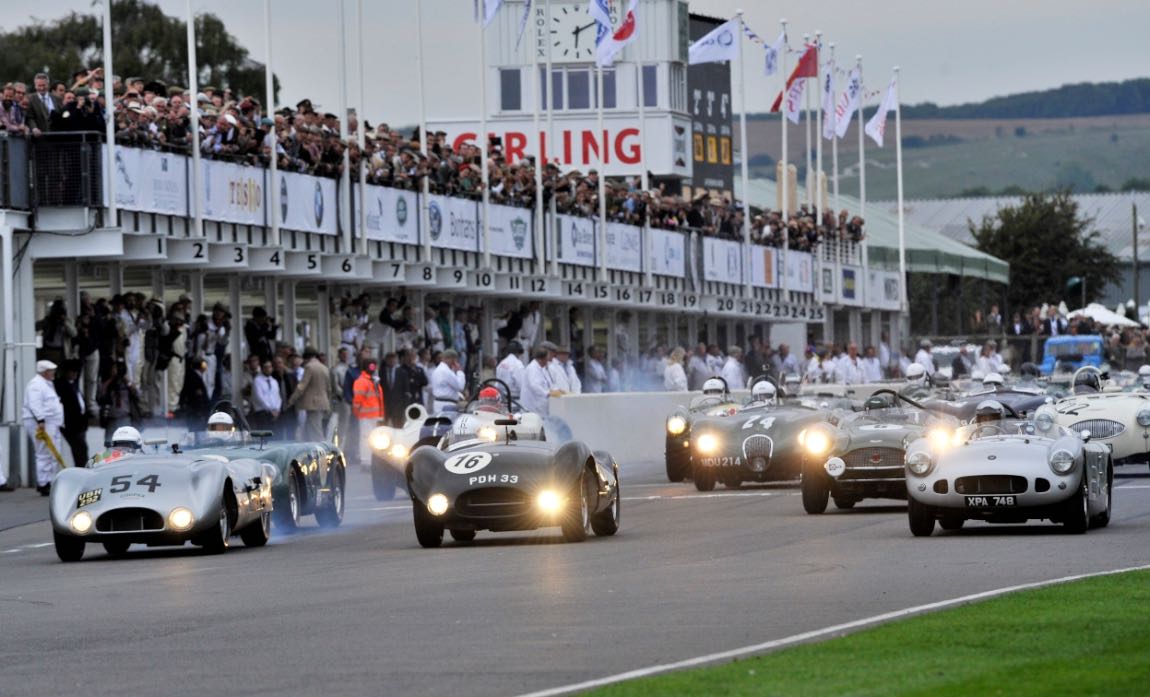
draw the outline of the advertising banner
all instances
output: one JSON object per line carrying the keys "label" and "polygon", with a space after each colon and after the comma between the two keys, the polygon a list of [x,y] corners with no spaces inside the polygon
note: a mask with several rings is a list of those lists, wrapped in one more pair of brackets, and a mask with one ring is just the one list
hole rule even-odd
{"label": "advertising banner", "polygon": [[[490,252],[495,255],[533,259],[534,251],[533,219],[534,215],[532,209],[489,204],[488,232],[490,240]],[[477,209],[482,216],[482,205]]]}
{"label": "advertising banner", "polygon": [[[419,219],[417,197],[415,192],[368,184],[364,197],[366,204],[366,227],[368,239],[407,244],[419,244],[418,225]],[[357,204],[355,221],[359,220],[359,212]]]}
{"label": "advertising banner", "polygon": [[779,266],[779,249],[772,247],[751,244],[748,249],[750,262],[751,282],[753,286],[767,288],[776,288],[780,287]]}
{"label": "advertising banner", "polygon": [[560,261],[564,263],[586,266],[596,266],[595,222],[593,219],[564,215],[556,215],[556,235]]}
{"label": "advertising banner", "polygon": [[743,283],[743,269],[742,244],[734,241],[705,237],[703,241],[703,280],[738,284]]}
{"label": "advertising banner", "polygon": [[680,278],[684,277],[686,269],[685,256],[687,237],[684,233],[659,229],[649,229],[650,240],[648,260],[652,273]]}
{"label": "advertising banner", "polygon": [[847,265],[843,265],[841,269],[840,295],[842,304],[853,305],[862,305],[862,272],[860,267]]}
{"label": "advertising banner", "polygon": [[868,307],[876,309],[897,311],[900,307],[901,293],[899,273],[895,271],[886,271],[872,270],[868,272],[867,303]]}
{"label": "advertising banner", "polygon": [[613,269],[638,272],[642,270],[642,228],[618,223],[608,223],[606,233],[606,262],[608,267]]}
{"label": "advertising banner", "polygon": [[479,236],[480,229],[477,203],[473,200],[434,195],[429,197],[428,209],[429,231],[432,246],[474,252],[481,251]]}
{"label": "advertising banner", "polygon": [[118,207],[128,210],[182,216],[189,216],[188,177],[188,158],[181,155],[129,148],[116,148],[114,175],[117,179],[116,194]]}
{"label": "advertising banner", "polygon": [[201,163],[201,188],[204,198],[202,212],[204,219],[244,224],[267,225],[266,210],[265,171],[261,168],[205,159]]}
{"label": "advertising banner", "polygon": [[789,290],[808,293],[813,292],[815,283],[814,276],[814,266],[813,255],[809,253],[788,250],[786,254],[787,277]]}
{"label": "advertising banner", "polygon": [[280,226],[285,229],[333,235],[338,234],[338,216],[335,180],[291,172],[279,172],[279,204]]}

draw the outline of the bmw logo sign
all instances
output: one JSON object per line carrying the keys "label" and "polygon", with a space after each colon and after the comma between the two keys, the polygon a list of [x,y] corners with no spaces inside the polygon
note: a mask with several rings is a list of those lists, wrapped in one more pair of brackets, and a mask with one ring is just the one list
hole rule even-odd
{"label": "bmw logo sign", "polygon": [[404,226],[407,220],[408,212],[406,199],[401,196],[397,198],[395,214],[396,214],[396,219],[399,226]]}
{"label": "bmw logo sign", "polygon": [[322,227],[324,218],[324,200],[322,188],[320,182],[315,182],[314,199],[314,203],[315,223],[317,227]]}
{"label": "bmw logo sign", "polygon": [[438,240],[441,234],[442,228],[442,214],[439,206],[437,202],[433,201],[429,203],[429,221],[430,235],[433,240]]}
{"label": "bmw logo sign", "polygon": [[280,204],[281,222],[286,222],[288,213],[288,189],[285,178],[281,176],[280,189]]}

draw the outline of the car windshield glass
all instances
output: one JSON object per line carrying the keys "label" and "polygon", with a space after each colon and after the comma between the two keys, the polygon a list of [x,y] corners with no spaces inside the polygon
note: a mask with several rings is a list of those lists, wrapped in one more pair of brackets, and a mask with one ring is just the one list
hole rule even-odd
{"label": "car windshield glass", "polygon": [[1056,424],[1050,424],[1045,430],[1041,429],[1035,421],[1024,419],[1002,419],[1004,420],[970,424],[958,430],[958,439],[962,441],[972,441],[1009,435],[1019,435],[1037,438],[1045,438],[1054,439],[1072,434],[1069,430]]}
{"label": "car windshield glass", "polygon": [[856,423],[860,425],[869,424],[882,424],[880,423],[903,425],[924,425],[930,416],[926,411],[894,408],[886,408],[888,409],[873,410],[859,419]]}
{"label": "car windshield glass", "polygon": [[709,395],[695,398],[691,402],[689,407],[693,410],[716,406],[730,402],[729,396],[721,396]]}
{"label": "car windshield glass", "polygon": [[250,445],[258,441],[247,432],[238,431],[229,433],[225,432],[197,431],[199,432],[188,432],[180,442],[180,449],[185,450],[191,450],[204,448],[235,447]]}

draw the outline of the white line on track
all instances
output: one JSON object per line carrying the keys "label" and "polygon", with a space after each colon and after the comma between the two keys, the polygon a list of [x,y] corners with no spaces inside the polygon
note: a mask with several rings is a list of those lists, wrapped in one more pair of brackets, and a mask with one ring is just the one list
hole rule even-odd
{"label": "white line on track", "polygon": [[696,500],[718,498],[757,497],[794,496],[798,496],[801,492],[776,492],[761,491],[757,492],[731,492],[703,493],[668,495],[656,495],[632,497],[623,497],[623,501],[679,500]]}
{"label": "white line on track", "polygon": [[793,645],[890,621],[992,598],[1020,591],[1031,590],[1091,578],[1114,575],[1134,571],[1150,570],[1150,564],[1134,567],[1073,575],[1054,579],[1011,586],[890,612],[757,644],[700,656],[676,662],[652,666],[605,677],[524,694],[518,697],[550,697],[583,691],[625,681],[732,659],[752,654],[759,654]]}

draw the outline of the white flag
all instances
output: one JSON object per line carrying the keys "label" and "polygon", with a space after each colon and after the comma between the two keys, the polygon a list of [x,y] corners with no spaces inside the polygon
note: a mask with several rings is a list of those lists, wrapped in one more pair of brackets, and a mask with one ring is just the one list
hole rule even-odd
{"label": "white flag", "polygon": [[786,116],[792,123],[798,124],[800,120],[802,104],[802,97],[807,79],[795,79],[787,91],[784,105]]}
{"label": "white flag", "polygon": [[696,64],[712,62],[731,61],[736,60],[738,53],[738,42],[740,38],[740,29],[738,20],[733,19],[716,28],[690,45],[689,50],[689,64]]}
{"label": "white flag", "polygon": [[497,14],[502,4],[503,0],[483,0],[484,11],[483,22],[484,26],[488,26]]}
{"label": "white flag", "polygon": [[835,81],[835,65],[833,59],[829,63],[824,79],[822,100],[823,120],[823,138],[829,140],[833,139],[835,131],[834,111]]}
{"label": "white flag", "polygon": [[883,147],[886,122],[889,111],[897,107],[898,103],[897,84],[897,77],[892,77],[888,90],[878,110],[867,123],[865,131],[877,144],[880,148]]}
{"label": "white flag", "polygon": [[846,89],[840,96],[836,108],[836,136],[841,139],[845,136],[855,113],[859,106],[861,90],[861,70],[856,66],[849,75]]}
{"label": "white flag", "polygon": [[611,66],[616,55],[637,37],[638,31],[638,0],[630,0],[629,6],[626,15],[618,28],[607,33],[597,44],[597,65],[602,66]]}
{"label": "white flag", "polygon": [[778,69],[779,57],[784,49],[786,38],[785,33],[781,33],[774,44],[765,46],[765,75],[770,76],[776,73]]}

